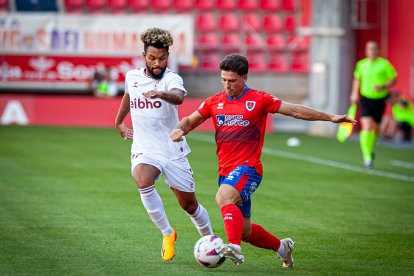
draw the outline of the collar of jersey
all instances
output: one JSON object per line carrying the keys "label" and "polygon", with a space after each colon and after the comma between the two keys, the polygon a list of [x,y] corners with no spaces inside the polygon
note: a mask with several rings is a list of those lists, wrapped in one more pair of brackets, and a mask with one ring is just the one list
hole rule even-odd
{"label": "collar of jersey", "polygon": [[246,85],[245,84],[245,88],[243,92],[239,97],[235,98],[233,98],[229,96],[227,96],[228,100],[238,100],[242,98],[247,92],[249,89],[250,88]]}

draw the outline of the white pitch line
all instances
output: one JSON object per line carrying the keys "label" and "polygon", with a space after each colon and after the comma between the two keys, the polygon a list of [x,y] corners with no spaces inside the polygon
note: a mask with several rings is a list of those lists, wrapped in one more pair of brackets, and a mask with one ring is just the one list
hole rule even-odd
{"label": "white pitch line", "polygon": [[399,160],[391,160],[390,163],[394,166],[406,168],[410,169],[414,169],[414,163],[410,162],[407,162]]}
{"label": "white pitch line", "polygon": [[[414,182],[414,177],[406,175],[389,172],[378,170],[368,170],[362,167],[341,162],[311,156],[295,153],[263,147],[262,152],[266,154],[298,160],[332,167],[336,168],[343,169],[355,172],[367,174],[384,177],[392,179],[403,180],[403,181]],[[207,135],[199,133],[191,133],[189,138],[192,139],[213,143],[215,142],[214,137]]]}

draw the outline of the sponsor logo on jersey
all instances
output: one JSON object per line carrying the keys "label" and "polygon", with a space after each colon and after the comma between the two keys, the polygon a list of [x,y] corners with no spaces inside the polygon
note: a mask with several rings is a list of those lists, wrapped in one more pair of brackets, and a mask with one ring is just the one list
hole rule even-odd
{"label": "sponsor logo on jersey", "polygon": [[243,115],[216,115],[217,123],[218,126],[248,126],[250,122],[247,120],[243,120]]}
{"label": "sponsor logo on jersey", "polygon": [[131,109],[147,109],[160,108],[162,105],[161,101],[155,100],[156,101],[152,101],[147,99],[142,99],[138,98],[137,100],[136,98],[130,101],[130,105]]}
{"label": "sponsor logo on jersey", "polygon": [[137,88],[138,86],[138,82],[134,82],[132,87]]}
{"label": "sponsor logo on jersey", "polygon": [[256,102],[257,101],[246,101],[245,105],[247,110],[250,111],[251,111],[255,108]]}

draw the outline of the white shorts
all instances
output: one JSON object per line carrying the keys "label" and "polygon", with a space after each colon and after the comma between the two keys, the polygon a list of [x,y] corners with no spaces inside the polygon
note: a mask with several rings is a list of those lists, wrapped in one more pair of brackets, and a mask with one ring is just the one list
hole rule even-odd
{"label": "white shorts", "polygon": [[195,184],[193,176],[193,172],[186,156],[178,159],[174,159],[172,160],[156,154],[150,154],[142,153],[138,154],[131,153],[131,173],[133,173],[134,168],[139,164],[148,164],[153,166],[157,168],[161,173],[156,180],[160,178],[161,174],[163,174],[165,178],[165,183],[169,186],[183,192],[195,192]]}

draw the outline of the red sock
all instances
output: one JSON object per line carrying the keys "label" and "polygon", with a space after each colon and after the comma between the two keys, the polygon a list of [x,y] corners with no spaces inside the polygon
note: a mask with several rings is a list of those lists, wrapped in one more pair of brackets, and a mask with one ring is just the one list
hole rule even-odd
{"label": "red sock", "polygon": [[224,225],[225,230],[228,242],[234,244],[240,245],[242,239],[243,225],[243,216],[240,209],[234,204],[230,204],[223,206],[221,209]]}
{"label": "red sock", "polygon": [[267,231],[261,226],[257,224],[252,224],[252,230],[250,235],[247,240],[244,241],[247,242],[253,245],[254,246],[261,248],[270,249],[276,251],[279,249],[280,245],[280,240],[276,237]]}

